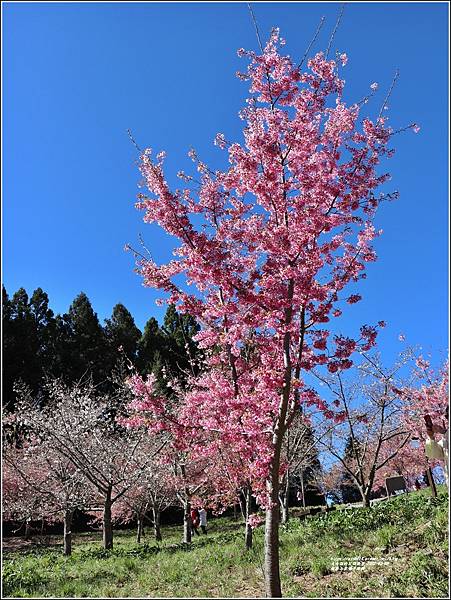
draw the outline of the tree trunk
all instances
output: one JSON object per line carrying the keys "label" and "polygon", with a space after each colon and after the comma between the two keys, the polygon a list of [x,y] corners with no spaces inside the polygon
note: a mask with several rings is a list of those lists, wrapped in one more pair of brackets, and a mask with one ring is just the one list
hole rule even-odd
{"label": "tree trunk", "polygon": [[237,514],[236,503],[234,503],[233,508],[233,520],[237,521]]}
{"label": "tree trunk", "polygon": [[24,535],[25,540],[28,540],[30,537],[30,531],[31,529],[30,520],[27,520],[25,524],[25,528]]}
{"label": "tree trunk", "polygon": [[183,542],[188,544],[191,543],[192,533],[191,507],[191,504],[189,500],[185,500],[183,504],[184,514],[184,531]]}
{"label": "tree trunk", "polygon": [[304,471],[302,468],[301,473],[301,487],[302,501],[302,505],[304,509],[306,506],[305,496],[304,483]]}
{"label": "tree trunk", "polygon": [[375,470],[374,473],[370,474],[369,480],[365,488],[363,496],[363,506],[366,507],[371,507],[370,499],[373,488],[374,478],[374,476]]}
{"label": "tree trunk", "polygon": [[271,503],[270,507],[266,509],[265,536],[265,565],[264,563],[266,597],[271,598],[282,598],[279,565],[279,474],[280,454],[281,438],[279,443],[276,442],[276,446],[274,452],[274,456],[268,481],[267,482],[267,491]]}
{"label": "tree trunk", "polygon": [[289,499],[290,483],[289,474],[287,470],[285,484],[285,489],[282,495],[281,507],[282,509],[282,523],[285,524],[289,521]]}
{"label": "tree trunk", "polygon": [[371,489],[369,485],[365,486],[365,487],[359,483],[357,481],[357,486],[361,497],[362,503],[362,507],[364,507],[368,508],[370,505],[369,498]]}
{"label": "tree trunk", "polygon": [[141,542],[141,538],[143,530],[143,518],[140,514],[137,519],[137,533],[136,542],[139,544]]}
{"label": "tree trunk", "polygon": [[104,500],[103,523],[103,545],[104,549],[113,549],[113,534],[111,514],[111,510],[112,504],[111,499],[112,491],[110,487],[107,492]]}
{"label": "tree trunk", "polygon": [[432,497],[437,497],[437,492],[434,477],[432,471],[430,467],[428,467],[426,471],[427,481],[428,479],[428,485],[429,485],[431,489],[431,493]]}
{"label": "tree trunk", "polygon": [[[280,460],[290,393],[292,370],[290,342],[290,334],[288,330],[284,335],[283,347],[284,359],[284,377],[283,390],[277,419],[278,423],[274,432],[272,440],[274,451],[266,484],[268,499],[270,504],[266,510],[265,535],[265,554],[264,565],[266,598],[282,598],[279,558],[279,478]],[[291,323],[292,313],[292,306],[285,308],[285,322],[288,327]],[[288,285],[288,301],[292,302],[294,290],[294,280],[290,279]],[[305,309],[303,309],[301,318],[302,328],[300,346],[302,352],[303,345]]]}
{"label": "tree trunk", "polygon": [[153,516],[154,532],[155,540],[158,541],[162,541],[162,537],[160,525],[160,511],[155,507],[152,508]]}
{"label": "tree trunk", "polygon": [[252,495],[252,491],[250,487],[251,486],[247,486],[245,492],[245,544],[246,550],[252,549],[253,539],[253,532],[252,528],[249,523],[249,518],[251,514],[252,507],[251,503]]}
{"label": "tree trunk", "polygon": [[285,495],[282,499],[281,507],[282,511],[281,520],[282,524],[286,524],[287,523],[289,518],[288,513],[287,501],[287,497]]}
{"label": "tree trunk", "polygon": [[246,550],[250,550],[252,548],[253,544],[253,532],[252,528],[249,523],[246,523],[245,530],[245,544]]}
{"label": "tree trunk", "polygon": [[243,519],[246,523],[247,518],[246,517],[246,508],[245,493],[245,489],[243,488],[244,489],[240,492],[239,501],[240,511]]}
{"label": "tree trunk", "polygon": [[70,556],[72,552],[72,534],[71,530],[73,515],[73,511],[66,510],[64,516],[64,539],[63,552],[65,556]]}

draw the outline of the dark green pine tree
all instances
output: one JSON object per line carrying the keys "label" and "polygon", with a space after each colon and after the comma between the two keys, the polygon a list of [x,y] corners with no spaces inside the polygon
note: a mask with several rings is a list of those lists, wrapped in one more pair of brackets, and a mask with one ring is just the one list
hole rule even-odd
{"label": "dark green pine tree", "polygon": [[138,368],[142,375],[153,373],[157,379],[156,385],[160,392],[168,396],[172,396],[171,390],[168,386],[163,371],[165,371],[166,377],[177,380],[179,384],[185,384],[188,373],[195,373],[197,368],[194,363],[199,360],[200,354],[193,336],[199,331],[199,327],[194,318],[189,315],[182,315],[177,312],[174,305],[170,305],[165,315],[163,325],[160,329],[157,321],[153,317],[146,323],[143,334],[138,344]]}
{"label": "dark green pine tree", "polygon": [[161,358],[164,340],[164,337],[157,320],[152,316],[145,325],[143,333],[137,344],[137,368],[142,375],[146,375],[154,371],[154,366],[157,361],[162,365],[162,358]]}
{"label": "dark green pine tree", "polygon": [[20,373],[15,357],[18,349],[16,339],[14,333],[14,323],[12,313],[12,301],[10,300],[5,287],[2,285],[2,398],[3,406],[8,409],[12,409],[14,404],[13,391],[13,385],[16,375]]}
{"label": "dark green pine tree", "polygon": [[53,362],[52,375],[61,378],[67,382],[73,381],[74,369],[72,365],[73,351],[71,328],[69,318],[67,314],[57,314],[55,318],[52,334],[50,338],[53,349]]}
{"label": "dark green pine tree", "polygon": [[168,368],[168,363],[164,360],[163,355],[161,351],[157,351],[154,356],[154,360],[152,366],[151,371],[155,376],[156,379],[154,388],[157,395],[164,396],[171,399],[175,399],[176,397],[173,392],[172,388],[168,387],[167,375],[171,375],[170,371]]}
{"label": "dark green pine tree", "polygon": [[107,379],[109,372],[109,355],[107,341],[105,333],[99,322],[98,318],[92,307],[91,303],[86,294],[82,292],[73,301],[67,314],[63,315],[58,321],[60,330],[60,340],[61,368],[67,380],[74,381],[90,376],[95,384],[107,385]]}
{"label": "dark green pine tree", "polygon": [[3,398],[5,406],[12,408],[15,401],[13,389],[15,382],[24,381],[34,392],[38,392],[42,384],[44,375],[51,372],[53,361],[51,337],[54,320],[53,312],[48,308],[48,296],[41,288],[37,288],[30,299],[24,288],[20,288],[10,300],[4,287],[3,290],[3,317],[2,321],[3,333]]}
{"label": "dark green pine tree", "polygon": [[306,505],[309,506],[317,506],[325,503],[325,499],[318,486],[315,482],[322,470],[322,466],[319,457],[319,453],[317,447],[314,442],[314,435],[312,426],[308,424],[304,424],[305,429],[304,440],[304,447],[310,448],[306,465],[302,471]]}
{"label": "dark green pine tree", "polygon": [[196,321],[192,316],[178,313],[172,303],[168,308],[165,315],[162,329],[164,337],[164,353],[163,357],[167,367],[172,375],[179,378],[182,382],[186,380],[186,374],[190,373],[193,374],[197,371],[196,362],[199,358],[199,350],[197,344],[193,338],[200,329]]}
{"label": "dark green pine tree", "polygon": [[137,360],[138,343],[141,337],[141,332],[137,327],[131,314],[123,304],[119,303],[114,306],[111,318],[105,320],[105,325],[104,329],[110,355],[109,358],[111,369],[114,369],[118,361],[122,360],[120,357],[124,355],[128,359],[135,365]]}
{"label": "dark green pine tree", "polygon": [[55,352],[54,339],[56,323],[53,311],[49,307],[49,299],[47,294],[41,288],[37,288],[33,293],[29,301],[30,310],[34,325],[33,329],[33,333],[35,337],[34,341],[33,348],[36,353],[36,357],[39,363],[40,379],[44,376],[54,374],[55,364]]}
{"label": "dark green pine tree", "polygon": [[7,322],[10,318],[11,320],[11,302],[9,298],[8,294],[4,285],[2,283],[2,316],[6,319],[5,322]]}
{"label": "dark green pine tree", "polygon": [[[358,487],[349,473],[348,474],[345,470],[341,478],[340,491],[343,503],[353,503],[361,501],[361,495]],[[360,446],[359,441],[349,436],[346,442],[344,454],[344,462],[346,463],[356,458],[358,452],[360,452]]]}

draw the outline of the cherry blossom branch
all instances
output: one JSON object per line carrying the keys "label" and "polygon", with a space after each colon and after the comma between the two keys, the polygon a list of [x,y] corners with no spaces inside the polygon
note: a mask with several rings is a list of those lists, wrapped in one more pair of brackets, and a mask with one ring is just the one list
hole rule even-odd
{"label": "cherry blossom branch", "polygon": [[340,12],[338,17],[333,31],[329,40],[325,55],[326,60],[327,60],[334,38],[340,24],[344,12],[345,4],[347,3],[343,3],[341,6]]}

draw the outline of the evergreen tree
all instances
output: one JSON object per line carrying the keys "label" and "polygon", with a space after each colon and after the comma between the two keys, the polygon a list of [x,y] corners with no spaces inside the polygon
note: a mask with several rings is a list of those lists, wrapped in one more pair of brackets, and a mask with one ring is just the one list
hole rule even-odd
{"label": "evergreen tree", "polygon": [[5,318],[10,319],[11,317],[11,302],[9,298],[8,294],[4,285],[2,283],[2,316]]}
{"label": "evergreen tree", "polygon": [[284,522],[289,518],[288,507],[300,500],[304,505],[316,506],[324,503],[325,499],[318,486],[319,476],[322,470],[318,451],[312,426],[305,421],[300,411],[296,416],[285,441],[283,450],[287,468],[282,480],[280,499],[282,507],[282,514]]}
{"label": "evergreen tree", "polygon": [[156,319],[152,316],[145,325],[143,333],[137,344],[137,364],[139,372],[144,375],[153,372],[156,361],[162,364],[161,355],[164,341],[163,334]]}
{"label": "evergreen tree", "polygon": [[26,323],[30,321],[29,298],[27,293],[25,289],[21,286],[14,294],[12,298],[11,305],[11,310],[12,318],[18,322],[22,323]]}
{"label": "evergreen tree", "polygon": [[50,339],[53,351],[53,363],[52,372],[55,377],[61,378],[67,382],[73,381],[73,376],[74,368],[72,364],[73,352],[71,341],[71,329],[69,317],[66,313],[62,315],[58,314],[55,318],[53,329]]}
{"label": "evergreen tree", "polygon": [[12,393],[16,364],[14,360],[15,352],[15,340],[12,313],[12,303],[7,293],[6,288],[2,285],[2,376],[2,400],[4,406],[12,409],[13,400]]}
{"label": "evergreen tree", "polygon": [[295,475],[296,487],[304,490],[305,498],[305,504],[308,506],[317,506],[325,503],[325,499],[316,482],[322,470],[322,466],[319,457],[318,449],[314,441],[314,436],[312,426],[304,422],[303,426],[305,431],[304,436],[304,441],[305,447],[309,448],[307,459]]}
{"label": "evergreen tree", "polygon": [[49,299],[47,294],[41,288],[37,288],[33,293],[30,299],[29,305],[33,324],[32,332],[34,337],[32,345],[38,362],[39,374],[39,381],[41,381],[43,376],[53,374],[55,362],[55,353],[54,344],[52,339],[55,333],[55,319],[53,311],[49,307]]}
{"label": "evergreen tree", "polygon": [[[350,475],[345,470],[341,478],[340,491],[343,503],[353,503],[361,501],[361,495],[358,487]],[[359,441],[349,436],[346,442],[344,457],[345,464],[346,463],[356,458],[358,452],[360,452],[360,446]]]}
{"label": "evergreen tree", "polygon": [[91,376],[95,384],[106,384],[108,372],[108,350],[106,336],[92,307],[91,303],[86,294],[82,292],[73,301],[68,312],[59,321],[61,331],[62,353],[62,367],[68,380],[73,381],[86,377]]}
{"label": "evergreen tree", "polygon": [[166,395],[171,396],[171,391],[163,374],[163,370],[169,378],[173,378],[183,385],[186,380],[188,373],[196,372],[196,367],[192,362],[199,359],[199,351],[193,337],[200,329],[194,318],[189,315],[182,315],[177,312],[174,305],[169,305],[164,318],[163,326],[160,328],[155,318],[150,318],[146,324],[141,338],[138,343],[138,369],[144,375],[152,373],[156,376],[158,389]]}
{"label": "evergreen tree", "polygon": [[19,288],[10,301],[4,287],[2,293],[3,308],[2,320],[3,332],[3,400],[8,409],[12,409],[15,401],[15,395],[13,389],[15,382],[23,381],[35,392],[39,391],[44,371],[44,351],[45,343],[40,341],[42,332],[53,317],[53,313],[48,308],[48,298],[41,288],[36,289],[30,300],[25,288]]}
{"label": "evergreen tree", "polygon": [[141,337],[141,332],[137,327],[131,314],[123,304],[119,303],[114,306],[111,318],[105,320],[105,325],[104,329],[110,353],[110,362],[111,368],[114,368],[119,358],[119,348],[121,348],[126,357],[135,365],[137,357],[138,343]]}
{"label": "evergreen tree", "polygon": [[164,360],[169,371],[172,375],[177,377],[183,383],[186,379],[186,374],[196,372],[195,360],[199,358],[199,350],[196,343],[193,338],[200,328],[194,318],[189,315],[177,313],[175,307],[172,303],[168,308],[165,315],[162,329],[164,336]]}

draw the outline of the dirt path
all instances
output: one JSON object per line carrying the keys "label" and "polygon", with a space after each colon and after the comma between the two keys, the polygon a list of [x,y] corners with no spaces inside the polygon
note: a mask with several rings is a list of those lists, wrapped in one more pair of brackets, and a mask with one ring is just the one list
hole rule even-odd
{"label": "dirt path", "polygon": [[14,552],[29,549],[35,547],[39,547],[53,545],[55,544],[55,540],[52,545],[52,536],[36,536],[27,540],[23,537],[18,536],[4,537],[2,543],[2,548],[4,552]]}
{"label": "dirt path", "polygon": [[[4,537],[2,541],[2,548],[4,552],[14,552],[28,550],[32,548],[54,547],[61,546],[63,541],[61,535],[34,535],[27,540],[22,536],[12,536]],[[99,540],[99,534],[89,534],[84,534],[79,536],[75,533],[74,538],[75,542],[78,538],[84,542],[97,541]]]}

